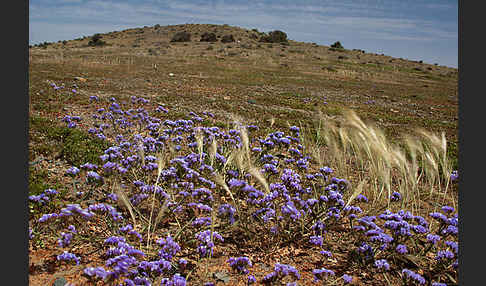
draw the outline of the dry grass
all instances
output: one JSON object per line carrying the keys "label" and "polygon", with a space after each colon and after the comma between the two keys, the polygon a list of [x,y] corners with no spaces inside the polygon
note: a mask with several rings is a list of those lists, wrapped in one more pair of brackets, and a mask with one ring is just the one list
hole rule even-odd
{"label": "dry grass", "polygon": [[306,147],[321,166],[325,164],[333,167],[337,176],[345,178],[355,178],[353,182],[359,185],[351,196],[350,200],[362,192],[372,199],[373,207],[390,207],[390,199],[393,192],[399,192],[403,198],[401,207],[411,209],[415,211],[422,208],[422,203],[424,199],[430,200],[439,205],[439,203],[451,203],[456,208],[455,196],[447,196],[452,168],[447,155],[447,142],[443,132],[440,137],[429,131],[417,130],[417,136],[404,134],[402,142],[393,143],[380,128],[370,123],[365,123],[352,110],[345,110],[341,123],[323,115],[318,115],[318,125],[313,131],[305,130],[304,140]]}

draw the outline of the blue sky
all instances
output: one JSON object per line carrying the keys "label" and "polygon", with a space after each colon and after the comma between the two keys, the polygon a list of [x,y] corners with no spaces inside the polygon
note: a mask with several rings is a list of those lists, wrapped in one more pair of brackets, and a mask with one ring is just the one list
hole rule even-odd
{"label": "blue sky", "polygon": [[320,44],[329,46],[336,41],[340,41],[346,49],[362,49],[366,51],[414,60],[422,60],[427,63],[458,67],[458,2],[446,0],[324,0],[283,1],[271,0],[263,1],[243,0],[223,1],[209,1],[193,0],[189,1],[125,0],[116,1],[104,0],[29,0],[29,43],[34,44],[46,41],[54,42],[102,33],[158,24],[163,26],[189,23],[224,24],[262,31],[282,30],[293,40]]}

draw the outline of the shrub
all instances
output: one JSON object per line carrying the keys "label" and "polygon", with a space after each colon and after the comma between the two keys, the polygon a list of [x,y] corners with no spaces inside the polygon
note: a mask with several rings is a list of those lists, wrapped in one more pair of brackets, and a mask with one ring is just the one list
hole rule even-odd
{"label": "shrub", "polygon": [[342,45],[339,41],[336,42],[331,45],[331,48],[338,49],[344,49]]}
{"label": "shrub", "polygon": [[272,43],[276,43],[287,42],[287,34],[284,32],[277,30],[271,32],[267,35],[262,36],[259,41],[262,42]]}
{"label": "shrub", "polygon": [[175,34],[172,38],[170,42],[187,42],[191,41],[191,34],[185,31],[183,31]]}
{"label": "shrub", "polygon": [[78,166],[87,162],[89,162],[97,164],[101,164],[102,162],[99,156],[103,154],[103,151],[107,149],[110,145],[108,142],[91,136],[79,130],[64,127],[62,130],[68,136],[64,139],[61,156],[69,163],[75,166]]}
{"label": "shrub", "polygon": [[234,42],[235,40],[232,34],[228,34],[230,35],[225,35],[221,38],[221,42],[224,43]]}
{"label": "shrub", "polygon": [[50,187],[49,186],[47,182],[48,174],[47,169],[36,170],[33,166],[29,166],[29,194],[32,195],[37,195],[41,193],[46,189]]}
{"label": "shrub", "polygon": [[216,34],[214,33],[210,33],[206,32],[202,34],[201,37],[200,41],[203,42],[216,42],[217,40]]}
{"label": "shrub", "polygon": [[107,43],[101,40],[102,36],[101,35],[97,33],[92,36],[90,41],[88,42],[88,46],[102,46],[106,44]]}

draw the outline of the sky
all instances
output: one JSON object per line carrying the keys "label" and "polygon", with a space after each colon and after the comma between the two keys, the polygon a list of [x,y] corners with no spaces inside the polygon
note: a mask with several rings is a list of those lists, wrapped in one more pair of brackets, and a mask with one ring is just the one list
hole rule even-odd
{"label": "sky", "polygon": [[275,30],[284,31],[291,40],[315,43],[328,46],[339,40],[345,49],[361,49],[367,52],[382,54],[398,58],[402,58],[458,68],[458,0],[311,0],[291,1],[269,0],[214,0],[167,1],[151,0],[29,0],[29,44],[67,40],[95,34],[153,25],[202,24],[225,24],[267,32]]}

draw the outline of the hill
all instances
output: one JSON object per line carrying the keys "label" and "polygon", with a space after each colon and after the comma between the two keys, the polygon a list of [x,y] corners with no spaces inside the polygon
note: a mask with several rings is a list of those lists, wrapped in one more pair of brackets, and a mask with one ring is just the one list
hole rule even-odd
{"label": "hill", "polygon": [[[187,24],[135,28],[29,47],[29,227],[32,237],[29,242],[30,282],[34,285],[51,285],[57,276],[84,283],[104,277],[115,280],[117,276],[92,267],[134,263],[134,258],[146,261],[140,265],[159,286],[162,272],[177,280],[177,271],[195,285],[230,280],[229,285],[247,285],[244,268],[233,267],[230,257],[247,257],[253,262],[252,272],[260,282],[275,279],[287,282],[301,277],[303,283],[328,273],[341,286],[349,276],[359,285],[410,283],[419,276],[430,282],[456,283],[457,275],[452,241],[457,241],[457,218],[446,204],[456,206],[458,189],[450,173],[457,168],[457,136],[458,120],[457,69],[355,50],[311,43],[297,42],[273,31],[263,32],[224,25]],[[390,229],[387,210],[395,212],[415,235],[410,239]],[[383,233],[373,237],[354,229],[359,224],[367,231]],[[279,270],[296,273],[290,265],[297,266],[299,275],[283,277]],[[431,244],[429,233],[443,237],[438,244]],[[380,240],[395,238],[390,249],[380,244]],[[446,248],[453,257],[434,258]],[[380,216],[373,230],[370,215]],[[208,233],[221,234],[221,241],[213,237],[208,241]],[[404,209],[433,223],[405,214]],[[443,211],[447,219],[429,213]],[[114,255],[119,252],[125,254],[123,262]],[[58,257],[65,250],[75,254]],[[417,134],[417,127],[427,131]],[[363,250],[363,242],[371,246]]]}

